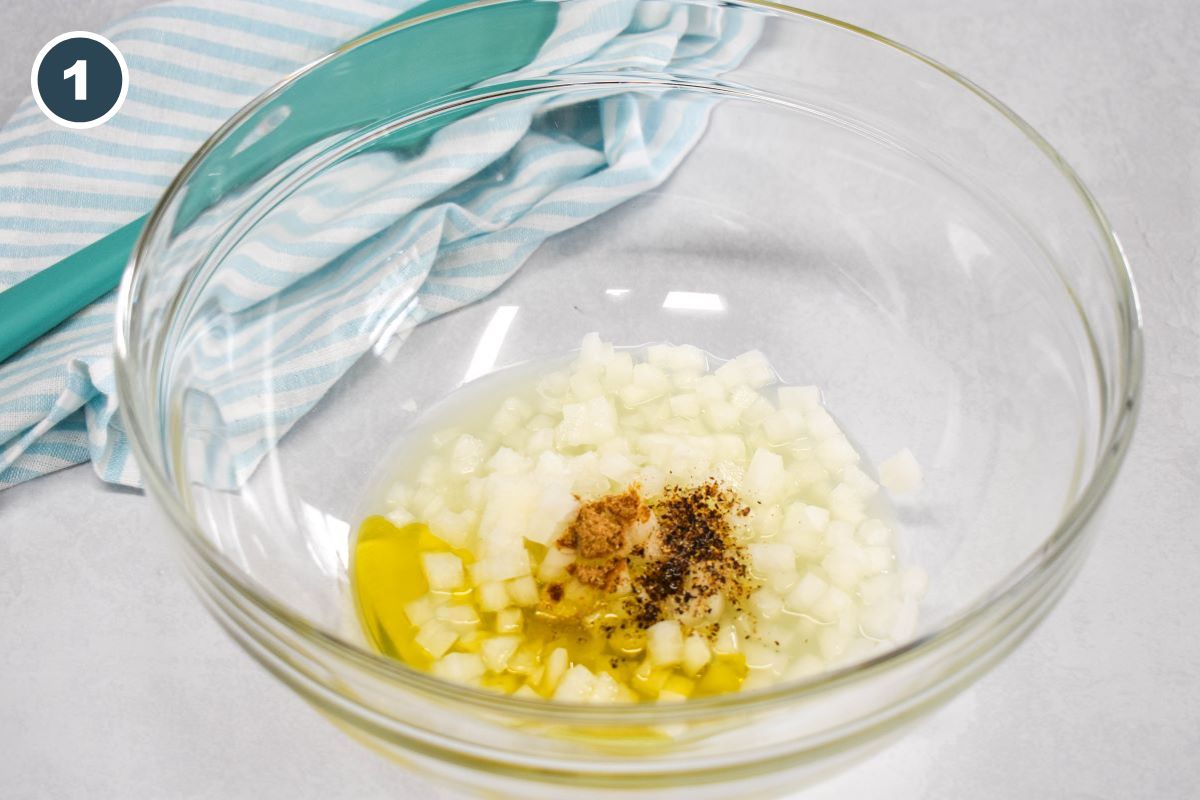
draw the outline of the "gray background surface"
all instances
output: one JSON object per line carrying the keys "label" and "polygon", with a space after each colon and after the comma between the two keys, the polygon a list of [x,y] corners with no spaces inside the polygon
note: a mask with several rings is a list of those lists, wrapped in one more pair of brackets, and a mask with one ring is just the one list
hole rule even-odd
{"label": "gray background surface", "polygon": [[[829,0],[808,6],[894,37],[962,71],[1011,105],[1059,148],[1091,187],[1109,214],[1135,268],[1146,319],[1147,385],[1136,442],[1101,523],[1104,533],[1077,582],[1046,624],[1004,664],[896,744],[852,770],[802,794],[809,798],[1170,798],[1192,796],[1200,782],[1200,638],[1195,631],[1200,599],[1200,313],[1200,4],[1192,0],[957,0]],[[102,486],[88,467],[79,467],[0,493],[0,795],[7,797],[88,797],[283,798],[450,797],[350,741],[261,670],[218,629],[183,582],[157,513],[145,496]],[[0,13],[0,119],[29,94],[29,66],[44,41],[68,29],[97,29],[142,3],[15,0]]]}

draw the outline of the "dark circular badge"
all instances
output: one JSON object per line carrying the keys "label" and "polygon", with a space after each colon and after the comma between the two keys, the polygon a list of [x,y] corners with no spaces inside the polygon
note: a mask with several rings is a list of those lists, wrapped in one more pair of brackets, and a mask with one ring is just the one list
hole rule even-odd
{"label": "dark circular badge", "polygon": [[35,60],[31,75],[31,86],[34,98],[41,110],[53,121],[68,128],[89,128],[102,124],[117,113],[125,99],[128,89],[128,68],[120,51],[105,37],[85,31],[73,31],[55,37],[42,48]]}

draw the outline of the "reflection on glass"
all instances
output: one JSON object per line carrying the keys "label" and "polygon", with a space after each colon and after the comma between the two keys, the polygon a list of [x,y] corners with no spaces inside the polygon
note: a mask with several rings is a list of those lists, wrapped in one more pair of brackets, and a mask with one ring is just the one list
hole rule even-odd
{"label": "reflection on glass", "polygon": [[493,369],[501,347],[511,325],[518,311],[518,306],[500,306],[489,322],[480,338],[471,361],[462,381],[465,384],[488,373]]}
{"label": "reflection on glass", "polygon": [[726,307],[724,299],[720,295],[713,293],[679,291],[670,291],[662,303],[662,308],[670,310],[683,310],[709,312],[719,312],[724,311]]}
{"label": "reflection on glass", "polygon": [[311,532],[304,543],[313,561],[324,574],[334,576],[344,573],[349,563],[348,547],[350,523],[300,500],[299,509],[304,529]]}

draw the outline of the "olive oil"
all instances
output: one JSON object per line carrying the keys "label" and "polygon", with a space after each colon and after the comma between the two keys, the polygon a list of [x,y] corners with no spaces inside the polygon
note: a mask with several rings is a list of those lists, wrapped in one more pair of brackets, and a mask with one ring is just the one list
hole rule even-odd
{"label": "olive oil", "polygon": [[[656,700],[665,692],[684,697],[699,697],[736,691],[748,673],[743,654],[717,654],[702,668],[689,676],[682,666],[651,667],[645,659],[646,633],[630,626],[622,631],[620,606],[581,594],[568,614],[551,614],[541,605],[518,609],[520,621],[514,625],[511,614],[484,611],[474,590],[465,589],[432,593],[441,604],[438,609],[447,619],[456,616],[454,609],[469,609],[472,613],[456,624],[459,635],[450,652],[479,653],[487,639],[517,635],[521,641],[502,672],[480,676],[478,685],[511,694],[526,686],[539,697],[550,698],[563,670],[582,664],[595,674],[607,673],[622,690],[618,696],[626,701]],[[380,515],[367,518],[359,529],[352,560],[352,588],[361,622],[374,647],[382,653],[427,672],[436,659],[415,640],[422,622],[410,618],[412,604],[431,594],[420,557],[426,553],[453,553],[469,565],[474,560],[468,551],[451,547],[421,522],[399,527]],[[604,632],[608,626],[616,635]]]}

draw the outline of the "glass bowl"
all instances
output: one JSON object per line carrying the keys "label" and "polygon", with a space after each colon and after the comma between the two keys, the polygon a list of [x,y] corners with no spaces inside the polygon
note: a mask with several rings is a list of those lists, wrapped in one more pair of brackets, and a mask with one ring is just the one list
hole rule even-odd
{"label": "glass bowl", "polygon": [[[443,779],[487,793],[559,798],[565,785],[590,793],[680,791],[699,797],[790,789],[848,763],[973,682],[1027,636],[1069,584],[1095,532],[1094,516],[1118,469],[1134,426],[1141,371],[1140,320],[1129,270],[1102,211],[1055,151],[1005,106],[957,74],[904,47],[844,23],[767,3],[514,1],[452,6],[377,30],[302,70],[236,114],[184,167],[151,216],[120,290],[117,375],[125,422],[147,486],[166,510],[197,592],[229,633],[263,665],[354,737]],[[803,680],[670,706],[589,707],[512,698],[447,683],[375,654],[365,643],[347,588],[348,550],[370,485],[400,456],[423,413],[462,385],[510,365],[563,357],[591,330],[622,346],[673,340],[725,357],[759,348],[789,383],[820,385],[826,403],[873,462],[908,446],[925,468],[925,489],[895,505],[906,560],[926,568],[930,581],[914,638],[876,657]]]}

